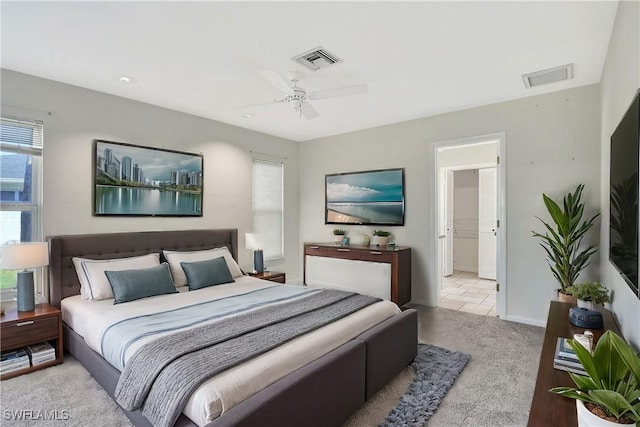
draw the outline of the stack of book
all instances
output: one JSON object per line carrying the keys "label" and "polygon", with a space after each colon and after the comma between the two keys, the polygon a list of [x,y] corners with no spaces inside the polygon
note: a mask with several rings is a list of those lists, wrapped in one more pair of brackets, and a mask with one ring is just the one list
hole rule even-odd
{"label": "stack of book", "polygon": [[29,354],[23,349],[16,350],[5,352],[0,355],[0,374],[3,374],[22,369],[30,367]]}
{"label": "stack of book", "polygon": [[47,341],[42,343],[27,346],[26,349],[31,359],[32,366],[34,366],[51,361],[56,360],[55,350]]}
{"label": "stack of book", "polygon": [[568,338],[558,337],[556,349],[554,357],[554,368],[556,369],[568,371],[576,374],[587,375],[580,362],[574,350],[567,342]]}

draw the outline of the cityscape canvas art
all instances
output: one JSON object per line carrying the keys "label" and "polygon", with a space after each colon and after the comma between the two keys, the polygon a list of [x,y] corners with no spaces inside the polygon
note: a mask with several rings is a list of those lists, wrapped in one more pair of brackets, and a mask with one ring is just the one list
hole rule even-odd
{"label": "cityscape canvas art", "polygon": [[202,216],[203,159],[201,155],[170,150],[145,147],[110,141],[94,140],[94,215],[147,216]]}

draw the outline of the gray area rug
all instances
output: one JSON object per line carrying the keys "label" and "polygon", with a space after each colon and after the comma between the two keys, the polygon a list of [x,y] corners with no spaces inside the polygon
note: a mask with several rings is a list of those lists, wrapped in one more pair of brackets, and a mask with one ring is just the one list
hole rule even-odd
{"label": "gray area rug", "polygon": [[442,399],[449,390],[470,359],[470,355],[456,351],[450,351],[443,348],[427,344],[418,344],[418,353],[411,366],[416,371],[416,375],[407,391],[400,399],[399,403],[387,416],[381,427],[423,427],[426,422],[436,411]]}

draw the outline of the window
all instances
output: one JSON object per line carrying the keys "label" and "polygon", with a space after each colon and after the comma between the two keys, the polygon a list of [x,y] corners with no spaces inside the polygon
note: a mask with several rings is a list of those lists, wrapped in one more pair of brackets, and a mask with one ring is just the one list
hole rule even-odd
{"label": "window", "polygon": [[[2,117],[0,121],[0,245],[4,245],[10,242],[20,242],[41,241],[42,237],[41,216],[41,187],[42,165],[43,128],[42,123],[6,118]],[[0,300],[15,298],[16,270],[0,270]],[[42,271],[35,271],[36,291],[37,295],[43,295],[42,278]]]}
{"label": "window", "polygon": [[277,162],[254,159],[253,166],[253,230],[264,251],[264,260],[271,260],[284,258],[283,241],[283,166],[282,162]]}

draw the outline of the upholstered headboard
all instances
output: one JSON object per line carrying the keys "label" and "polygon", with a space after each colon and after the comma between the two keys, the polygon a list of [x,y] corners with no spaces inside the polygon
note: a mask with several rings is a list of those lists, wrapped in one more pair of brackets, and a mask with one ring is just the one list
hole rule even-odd
{"label": "upholstered headboard", "polygon": [[161,231],[97,234],[69,235],[48,237],[50,255],[49,276],[50,304],[59,307],[62,299],[80,293],[80,284],[72,261],[72,257],[83,257],[93,259],[104,259],[121,258],[152,253],[162,253],[162,250],[177,250],[192,251],[227,246],[236,260],[238,255],[237,236],[237,229],[207,229],[203,230]]}

